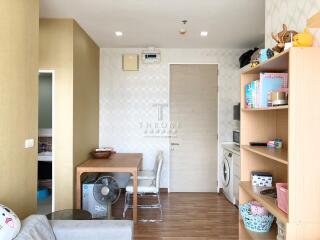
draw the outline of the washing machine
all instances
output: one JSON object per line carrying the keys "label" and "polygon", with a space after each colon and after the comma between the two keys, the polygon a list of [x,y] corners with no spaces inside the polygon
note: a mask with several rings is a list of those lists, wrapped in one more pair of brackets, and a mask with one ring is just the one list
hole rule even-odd
{"label": "washing machine", "polygon": [[233,191],[233,162],[232,164],[233,158],[233,154],[232,152],[227,150],[228,149],[224,149],[223,151],[223,155],[222,174],[222,178],[223,192],[227,199],[232,203],[234,202]]}

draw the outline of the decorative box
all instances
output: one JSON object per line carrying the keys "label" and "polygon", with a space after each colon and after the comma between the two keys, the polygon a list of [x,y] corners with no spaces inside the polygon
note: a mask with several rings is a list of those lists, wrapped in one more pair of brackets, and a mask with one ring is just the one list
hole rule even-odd
{"label": "decorative box", "polygon": [[272,175],[271,173],[263,172],[252,172],[251,174],[251,178],[252,186],[265,187],[272,187]]}

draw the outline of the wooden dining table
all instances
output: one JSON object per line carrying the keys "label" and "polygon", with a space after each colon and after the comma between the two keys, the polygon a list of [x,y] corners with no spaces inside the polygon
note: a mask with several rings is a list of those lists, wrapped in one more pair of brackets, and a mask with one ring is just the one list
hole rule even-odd
{"label": "wooden dining table", "polygon": [[81,204],[82,189],[82,185],[81,178],[82,174],[87,173],[111,173],[115,172],[120,173],[131,173],[133,176],[133,221],[137,222],[138,217],[137,206],[137,199],[138,177],[138,171],[142,165],[142,161],[143,157],[141,153],[114,153],[107,159],[90,159],[81,164],[77,166],[76,181],[76,208],[81,210],[82,202]]}

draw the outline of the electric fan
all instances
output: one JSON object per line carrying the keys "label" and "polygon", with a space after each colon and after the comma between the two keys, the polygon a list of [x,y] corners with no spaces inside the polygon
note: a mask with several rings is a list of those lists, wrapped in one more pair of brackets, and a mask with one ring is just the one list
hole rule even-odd
{"label": "electric fan", "polygon": [[112,220],[112,210],[111,206],[119,199],[121,191],[117,182],[113,177],[109,176],[104,176],[97,179],[98,180],[94,183],[93,190],[93,195],[96,201],[102,205],[106,205],[107,214],[106,218],[110,220],[111,218]]}

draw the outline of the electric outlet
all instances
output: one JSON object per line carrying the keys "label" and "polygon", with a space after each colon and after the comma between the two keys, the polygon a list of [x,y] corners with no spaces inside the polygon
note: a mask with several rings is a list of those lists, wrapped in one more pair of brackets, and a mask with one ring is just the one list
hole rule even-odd
{"label": "electric outlet", "polygon": [[25,142],[25,148],[33,148],[34,146],[34,139],[26,139]]}

